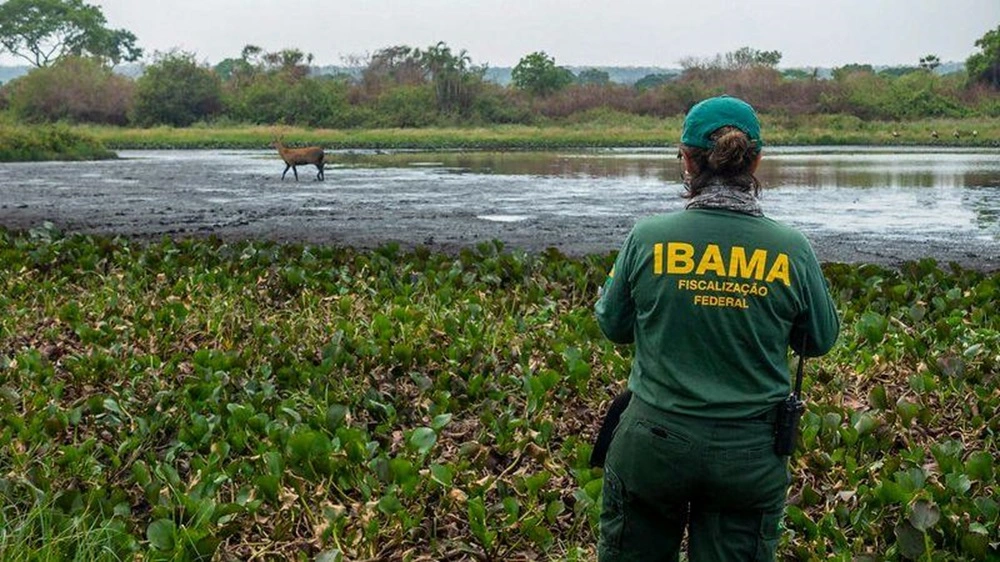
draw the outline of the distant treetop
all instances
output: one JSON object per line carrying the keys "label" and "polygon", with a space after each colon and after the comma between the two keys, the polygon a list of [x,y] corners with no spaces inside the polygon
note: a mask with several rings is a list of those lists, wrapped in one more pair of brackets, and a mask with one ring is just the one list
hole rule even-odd
{"label": "distant treetop", "polygon": [[136,36],[127,30],[106,28],[106,19],[100,8],[84,3],[80,0],[8,0],[0,5],[0,45],[11,54],[28,62],[35,67],[46,66],[67,55],[92,56],[113,64],[138,60],[142,55],[142,50],[136,46]]}

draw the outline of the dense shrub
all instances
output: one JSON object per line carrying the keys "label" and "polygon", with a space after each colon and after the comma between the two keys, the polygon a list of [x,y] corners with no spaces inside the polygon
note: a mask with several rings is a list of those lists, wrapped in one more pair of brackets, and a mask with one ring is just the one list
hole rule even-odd
{"label": "dense shrub", "polygon": [[161,56],[156,62],[147,68],[137,82],[138,88],[135,109],[135,122],[143,126],[160,124],[187,126],[197,121],[206,120],[220,113],[222,109],[222,91],[221,80],[211,69],[198,65],[192,54],[172,52]]}
{"label": "dense shrub", "polygon": [[489,83],[483,83],[478,96],[473,102],[472,112],[474,121],[487,124],[531,124],[537,119],[526,96],[516,90]]}
{"label": "dense shrub", "polygon": [[896,120],[926,117],[963,117],[974,111],[961,100],[963,88],[959,79],[938,76],[926,71],[918,71],[895,77],[863,71],[840,74],[836,81],[821,93],[819,107],[821,111],[854,115],[863,119],[887,119]]}
{"label": "dense shrub", "polygon": [[576,113],[585,112],[600,108],[605,108],[621,111],[631,111],[636,96],[633,88],[620,85],[573,85],[537,101],[536,109],[544,116],[554,118],[566,117]]}
{"label": "dense shrub", "polygon": [[375,121],[372,125],[380,127],[422,127],[434,124],[437,114],[436,96],[432,85],[402,86],[387,90],[378,97],[375,102]]}
{"label": "dense shrub", "polygon": [[958,96],[961,88],[957,81],[952,83],[928,72],[921,71],[907,74],[892,82],[892,105],[887,113],[893,113],[902,118],[937,117],[962,117],[968,114],[968,110],[962,106]]}
{"label": "dense shrub", "polygon": [[72,130],[64,126],[41,126],[28,128],[22,127],[0,127],[0,162],[56,160],[91,160],[113,158],[114,154],[106,149],[100,142],[91,137]]}
{"label": "dense shrub", "polygon": [[[90,60],[70,57],[0,88],[0,111],[8,107],[18,120],[30,122],[71,121],[148,126],[159,124],[182,126],[221,119],[229,123],[278,124],[328,128],[361,128],[533,124],[549,119],[576,121],[601,110],[615,114],[662,118],[682,116],[697,100],[728,93],[746,99],[760,112],[777,118],[822,114],[844,114],[865,120],[898,121],[932,118],[995,117],[1000,115],[1000,93],[986,85],[969,84],[965,72],[942,76],[921,68],[876,71],[869,65],[847,65],[835,70],[833,79],[819,79],[816,73],[779,71],[768,65],[721,67],[714,64],[690,65],[681,75],[646,82],[641,88],[595,80],[585,84],[560,83],[558,88],[533,89],[526,84],[503,86],[483,80],[484,69],[471,64],[463,51],[456,54],[441,43],[425,51],[402,46],[379,51],[359,76],[344,74],[333,77],[311,74],[308,56],[294,49],[273,53],[245,52],[242,59],[227,59],[213,70],[198,64],[191,54],[173,52],[159,57],[136,82]],[[538,52],[533,65],[521,66],[520,78],[546,76],[543,70],[566,74]]]}
{"label": "dense shrub", "polygon": [[64,120],[69,121],[121,125],[126,124],[134,102],[135,84],[130,80],[114,73],[111,69],[95,59],[79,57],[65,57],[52,66],[39,68],[7,85],[10,106],[17,116],[26,122],[48,122]]}
{"label": "dense shrub", "polygon": [[330,126],[339,121],[346,123],[351,121],[343,117],[350,112],[347,101],[348,85],[342,81],[326,78],[290,80],[285,74],[260,75],[248,85],[238,88],[227,87],[225,98],[226,114],[236,121],[260,124],[279,123],[312,126],[326,125]]}

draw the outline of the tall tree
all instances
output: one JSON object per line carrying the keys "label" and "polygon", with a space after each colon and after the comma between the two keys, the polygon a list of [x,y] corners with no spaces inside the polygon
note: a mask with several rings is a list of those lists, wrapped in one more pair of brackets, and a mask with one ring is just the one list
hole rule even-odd
{"label": "tall tree", "polygon": [[749,47],[743,47],[737,50],[724,54],[724,67],[731,70],[737,70],[760,66],[775,68],[780,62],[782,55],[779,51],[762,51]]}
{"label": "tall tree", "polygon": [[920,68],[930,71],[932,71],[940,66],[941,62],[938,56],[933,54],[930,54],[926,56],[919,59],[919,64]]}
{"label": "tall tree", "polygon": [[634,87],[637,90],[641,91],[659,87],[667,83],[676,78],[676,75],[660,73],[646,74],[644,77],[635,82]]}
{"label": "tall tree", "polygon": [[222,90],[220,77],[209,68],[201,66],[196,62],[193,54],[174,51],[159,55],[155,63],[146,68],[145,72],[137,81],[135,116],[137,123],[143,126],[163,124],[185,127],[197,121],[211,118],[222,110]]}
{"label": "tall tree", "polygon": [[678,61],[685,73],[701,73],[725,70],[743,70],[756,67],[776,68],[781,61],[782,55],[779,51],[763,51],[746,46],[733,51],[717,55],[713,58],[702,59],[695,57],[687,57]]}
{"label": "tall tree", "polygon": [[579,73],[576,79],[579,84],[588,85],[606,85],[610,83],[610,76],[608,72],[593,68],[588,68]]}
{"label": "tall tree", "polygon": [[977,82],[988,84],[995,88],[1000,89],[1000,25],[996,29],[989,31],[981,38],[974,43],[981,50],[970,56],[966,61],[966,67],[970,80]]}
{"label": "tall tree", "polygon": [[0,45],[11,54],[27,61],[37,67],[46,66],[67,55],[94,56],[114,64],[124,61],[136,61],[142,56],[142,50],[137,47],[135,34],[123,29],[111,29],[106,26],[106,18],[99,8],[85,3],[81,0],[8,0],[0,5]]}
{"label": "tall tree", "polygon": [[544,96],[560,90],[571,84],[575,78],[571,71],[563,67],[556,66],[554,58],[548,55],[543,51],[525,55],[512,70],[512,83],[519,89],[525,90],[533,94]]}
{"label": "tall tree", "polygon": [[474,66],[466,50],[462,49],[457,53],[453,53],[450,47],[443,41],[422,51],[417,51],[420,60],[434,86],[439,109],[444,112],[462,111],[467,110],[472,101],[472,93],[481,82],[486,68]]}
{"label": "tall tree", "polygon": [[370,58],[362,72],[362,84],[365,90],[371,93],[378,93],[389,86],[402,85],[412,85],[424,83],[425,79],[425,69],[420,60],[420,51],[405,45],[398,45],[376,51]]}

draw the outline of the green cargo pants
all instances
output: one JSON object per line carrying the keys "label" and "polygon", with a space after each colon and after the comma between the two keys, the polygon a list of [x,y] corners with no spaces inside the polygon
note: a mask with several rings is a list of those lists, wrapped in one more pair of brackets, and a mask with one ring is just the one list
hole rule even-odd
{"label": "green cargo pants", "polygon": [[689,562],[725,561],[774,561],[789,479],[786,457],[778,457],[773,451],[773,420],[768,416],[752,420],[715,420],[665,413],[634,397],[623,414],[611,445],[605,467],[599,549],[599,562],[624,561],[678,561],[685,526],[688,530]]}

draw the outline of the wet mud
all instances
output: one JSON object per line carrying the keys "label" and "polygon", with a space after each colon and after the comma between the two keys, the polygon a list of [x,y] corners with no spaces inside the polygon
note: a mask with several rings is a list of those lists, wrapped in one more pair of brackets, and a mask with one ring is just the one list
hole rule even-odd
{"label": "wet mud", "polygon": [[[373,248],[395,241],[405,248],[424,246],[436,251],[452,252],[492,240],[502,241],[506,248],[534,252],[555,248],[568,255],[604,253],[616,250],[635,221],[645,215],[681,208],[683,202],[663,184],[674,179],[660,169],[637,175],[634,170],[618,177],[601,172],[588,174],[506,173],[495,164],[489,175],[434,161],[409,161],[405,167],[379,167],[335,156],[323,182],[315,180],[315,167],[299,168],[300,181],[280,178],[283,166],[275,154],[251,152],[180,151],[123,153],[121,160],[91,163],[25,163],[0,165],[0,227],[21,231],[49,222],[64,232],[122,236],[147,240],[213,236],[229,241],[260,240]],[[912,228],[909,232],[888,228],[880,232],[838,225],[836,217],[824,222],[822,208],[809,209],[810,216],[797,221],[794,199],[803,195],[778,191],[765,195],[765,211],[769,202],[779,210],[777,218],[794,225],[807,235],[821,261],[899,266],[903,262],[927,258],[985,271],[1000,271],[1000,244],[990,225],[977,230]]]}

